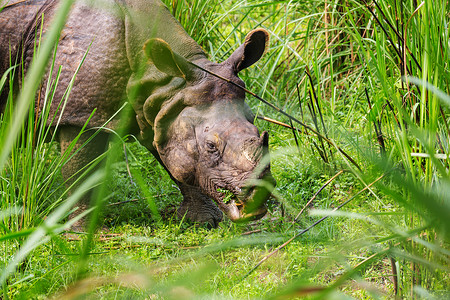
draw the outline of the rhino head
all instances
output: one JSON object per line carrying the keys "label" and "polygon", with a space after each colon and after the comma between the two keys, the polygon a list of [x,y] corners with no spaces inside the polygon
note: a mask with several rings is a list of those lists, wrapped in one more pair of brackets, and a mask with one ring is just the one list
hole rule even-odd
{"label": "rhino head", "polygon": [[[275,182],[271,175],[268,160],[263,158],[268,156],[268,133],[264,132],[260,135],[253,121],[254,117],[245,101],[245,91],[226,81],[210,74],[193,65],[181,56],[173,52],[167,43],[159,39],[150,39],[143,50],[159,71],[179,79],[180,88],[175,91],[168,102],[156,117],[153,125],[154,133],[153,146],[165,166],[173,177],[180,183],[199,188],[202,193],[212,198],[223,213],[233,221],[261,218],[266,212],[265,203]],[[244,83],[238,76],[239,72],[255,63],[263,55],[268,39],[268,33],[264,30],[258,29],[249,33],[245,41],[228,59],[221,63],[214,63],[204,58],[195,60],[195,64],[207,70],[243,87]],[[254,184],[263,178],[267,184]]]}

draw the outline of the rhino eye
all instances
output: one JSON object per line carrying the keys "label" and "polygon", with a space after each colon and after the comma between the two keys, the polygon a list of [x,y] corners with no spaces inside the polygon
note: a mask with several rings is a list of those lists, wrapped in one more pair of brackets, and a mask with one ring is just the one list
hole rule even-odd
{"label": "rhino eye", "polygon": [[213,142],[209,141],[207,141],[206,144],[206,148],[208,152],[216,152],[217,150],[217,148]]}

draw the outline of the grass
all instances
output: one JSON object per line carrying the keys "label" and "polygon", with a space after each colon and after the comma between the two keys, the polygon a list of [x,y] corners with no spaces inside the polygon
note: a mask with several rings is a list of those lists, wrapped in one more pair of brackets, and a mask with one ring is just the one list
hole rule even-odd
{"label": "grass", "polygon": [[[360,299],[385,298],[443,298],[449,295],[449,243],[450,225],[449,160],[434,157],[448,153],[449,83],[449,2],[387,1],[382,2],[348,1],[333,3],[322,1],[241,1],[233,2],[205,1],[166,1],[172,12],[214,61],[223,61],[242,41],[246,33],[256,27],[263,27],[271,33],[270,47],[262,60],[241,75],[248,88],[294,118],[278,113],[254,98],[247,97],[254,112],[298,127],[296,132],[255,118],[258,128],[269,131],[273,173],[278,183],[268,216],[259,221],[247,224],[234,224],[226,220],[216,229],[207,229],[173,217],[175,207],[181,198],[162,167],[138,144],[117,144],[107,159],[108,184],[100,188],[98,200],[104,216],[92,212],[98,221],[93,222],[88,234],[75,241],[59,235],[72,221],[65,219],[79,194],[67,197],[58,170],[68,157],[59,158],[54,144],[44,142],[45,127],[33,128],[34,111],[26,112],[37,87],[37,77],[44,72],[45,60],[35,60],[40,64],[25,82],[18,97],[29,101],[15,108],[15,117],[2,116],[0,127],[0,185],[1,189],[0,238],[2,298],[9,299],[53,297],[121,298],[184,299],[262,298],[274,299],[302,297],[326,299],[348,297]],[[331,216],[278,251],[253,271],[256,264],[279,246],[327,214]],[[341,174],[321,191],[295,223],[294,219],[326,182],[342,170]],[[50,59],[52,40],[38,51]],[[110,229],[105,235],[94,234],[94,229],[104,224]],[[85,181],[86,187],[97,185],[101,173]],[[132,176],[128,173],[124,159],[124,146]],[[332,210],[350,199],[349,203],[336,212]],[[299,124],[296,120],[303,122],[320,135]],[[372,186],[366,187],[381,176],[385,177]],[[47,164],[37,164],[38,156]],[[62,25],[64,13],[55,28]],[[48,90],[57,83],[48,82]]]}

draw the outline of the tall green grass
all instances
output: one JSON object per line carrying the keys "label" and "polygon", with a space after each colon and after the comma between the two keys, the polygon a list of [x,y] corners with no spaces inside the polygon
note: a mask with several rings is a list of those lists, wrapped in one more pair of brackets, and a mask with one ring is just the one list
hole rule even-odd
{"label": "tall green grass", "polygon": [[[0,150],[0,210],[1,214],[0,223],[2,259],[0,281],[3,299],[8,299],[8,287],[20,283],[9,280],[18,267],[22,266],[34,249],[47,242],[54,236],[69,228],[77,219],[62,222],[76,203],[86,191],[99,182],[99,174],[89,179],[68,198],[66,189],[62,187],[63,183],[59,182],[61,166],[68,160],[73,146],[63,156],[55,158],[54,149],[47,143],[55,141],[55,131],[46,127],[49,117],[49,108],[56,88],[59,80],[59,71],[55,78],[49,78],[45,88],[46,92],[44,99],[40,99],[43,104],[43,108],[38,115],[35,109],[35,96],[48,65],[51,71],[54,66],[50,61],[55,48],[55,44],[63,27],[73,1],[67,1],[59,7],[58,14],[46,36],[45,41],[35,49],[35,56],[18,95],[14,95],[13,78],[21,67],[16,65],[9,69],[1,81],[1,89],[5,88],[6,76],[10,76],[10,90],[6,108],[0,119],[0,142],[2,146]],[[60,106],[62,110],[70,91],[69,86],[65,98],[60,100]]]}
{"label": "tall green grass", "polygon": [[[125,257],[117,259],[114,250],[105,251],[104,242],[92,235],[101,218],[96,210],[88,237],[78,246],[56,235],[71,223],[59,223],[78,197],[76,193],[56,209],[52,205],[42,211],[45,201],[60,202],[67,197],[58,179],[58,170],[68,157],[55,158],[43,135],[51,136],[45,127],[28,126],[35,122],[33,111],[27,112],[47,60],[41,61],[32,81],[25,81],[20,98],[28,100],[17,108],[19,119],[3,115],[0,130],[4,148],[0,149],[1,193],[8,196],[0,216],[3,225],[0,238],[4,250],[1,282],[4,298],[14,295],[31,295],[18,287],[28,285],[28,291],[44,294],[59,292],[57,296],[97,295],[106,298],[190,298],[257,297],[279,299],[283,297],[339,298],[345,294],[357,298],[439,298],[448,296],[450,209],[448,142],[449,138],[449,2],[423,2],[390,0],[377,2],[355,1],[328,2],[324,1],[166,1],[172,12],[215,62],[223,61],[241,43],[247,32],[257,27],[263,27],[271,33],[270,47],[262,60],[242,74],[248,88],[321,134],[322,138],[249,96],[248,101],[256,114],[274,118],[297,127],[294,131],[256,119],[257,126],[271,132],[272,169],[278,183],[269,217],[255,224],[237,226],[224,222],[219,229],[210,231],[189,226],[182,221],[162,221],[149,228],[122,227],[127,234],[139,236],[110,243]],[[251,272],[258,262],[290,238],[322,217],[332,216],[291,242]],[[46,265],[31,250],[39,247],[48,253],[53,263]],[[143,171],[141,160],[146,157],[130,154],[131,164]],[[97,206],[101,207],[109,187],[104,185],[99,192]],[[42,46],[39,53],[46,57],[51,57],[51,46]],[[341,170],[346,171],[322,190],[322,185]],[[259,230],[263,233],[244,238],[240,234]],[[106,167],[109,174],[116,158],[110,157]],[[304,205],[320,190],[312,203],[314,211]],[[29,274],[36,274],[39,265],[43,270],[40,278],[35,279]],[[98,175],[87,182],[83,189],[99,181]],[[339,151],[339,146],[357,163],[358,167]],[[49,81],[47,87],[49,98],[55,85]],[[294,223],[295,216],[305,208],[306,212]],[[340,211],[331,210],[350,199]],[[48,161],[45,169],[37,158]],[[147,194],[153,209],[155,198]]]}
{"label": "tall green grass", "polygon": [[[371,245],[386,245],[390,250],[379,255],[389,257],[397,269],[395,295],[418,297],[423,291],[440,285],[436,277],[449,279],[444,275],[448,270],[448,242],[450,202],[448,194],[448,141],[450,132],[448,128],[449,60],[449,1],[434,2],[394,1],[346,1],[337,3],[281,1],[266,2],[246,1],[237,6],[220,3],[227,14],[218,17],[236,21],[225,29],[218,29],[216,33],[223,41],[212,57],[220,61],[224,56],[217,55],[223,45],[227,50],[240,42],[243,35],[242,28],[264,27],[270,32],[272,38],[268,54],[256,69],[245,74],[251,89],[310,126],[333,142],[328,144],[323,138],[311,136],[304,127],[298,133],[300,156],[319,166],[323,173],[331,175],[342,168],[350,169],[355,176],[355,188],[363,187],[380,175],[386,173],[386,178],[366,198],[370,203],[363,214],[385,214],[391,217],[377,217],[373,222],[389,230],[371,241]],[[254,99],[250,99],[257,112],[271,117],[277,114]],[[345,157],[338,152],[337,146],[342,147],[365,171],[359,170]],[[282,133],[272,125],[274,147],[284,145],[275,136]],[[288,124],[288,119],[279,114],[278,118]],[[395,212],[386,209],[392,206],[397,207]]]}
{"label": "tall green grass", "polygon": [[[400,217],[374,221],[391,231],[391,235],[380,236],[374,240],[375,244],[390,241],[390,250],[386,254],[398,268],[396,294],[410,297],[421,295],[423,287],[430,288],[437,285],[436,277],[449,279],[444,275],[448,270],[448,240],[450,199],[447,192],[448,188],[448,107],[446,103],[449,93],[448,78],[449,33],[448,3],[425,1],[417,5],[413,2],[388,1],[374,2],[346,1],[338,4],[316,2],[306,16],[295,17],[303,7],[290,2],[283,5],[286,13],[282,30],[275,32],[275,38],[281,37],[272,46],[284,60],[280,63],[269,61],[270,71],[263,78],[273,84],[269,89],[263,83],[261,92],[279,106],[301,118],[348,151],[368,171],[360,172],[344,157],[339,157],[335,145],[328,145],[319,138],[300,136],[303,152],[309,152],[308,145],[316,157],[320,157],[322,165],[331,169],[350,168],[363,186],[380,174],[387,173],[387,179],[366,199],[386,205],[399,205]],[[269,23],[268,29],[273,31],[277,23]],[[271,114],[268,109],[262,108],[263,114]]]}

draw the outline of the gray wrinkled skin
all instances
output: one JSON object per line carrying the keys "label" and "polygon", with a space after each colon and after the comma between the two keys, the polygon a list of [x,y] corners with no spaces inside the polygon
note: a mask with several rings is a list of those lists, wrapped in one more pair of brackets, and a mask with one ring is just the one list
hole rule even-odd
{"label": "gray wrinkled skin", "polygon": [[[249,179],[266,177],[274,185],[268,165],[260,167],[261,172],[253,174],[263,156],[268,153],[268,136],[266,132],[260,135],[252,122],[253,116],[245,101],[245,94],[242,90],[191,65],[189,61],[243,86],[237,74],[257,61],[264,52],[268,39],[268,33],[261,29],[250,32],[245,41],[227,60],[219,64],[210,62],[200,47],[187,34],[162,3],[152,0],[127,0],[119,1],[108,0],[91,2],[76,1],[59,41],[55,62],[55,66],[62,66],[62,74],[55,98],[60,100],[86,50],[90,47],[89,53],[77,76],[67,105],[62,115],[59,131],[61,150],[65,151],[93,111],[97,109],[89,123],[90,127],[102,126],[121,106],[126,100],[132,104],[133,116],[129,118],[114,118],[106,127],[116,130],[125,126],[129,132],[138,136],[141,142],[166,168],[185,196],[177,213],[194,221],[211,223],[214,227],[222,218],[222,211],[233,221],[264,216],[266,211],[264,203],[269,196],[269,190],[246,185]],[[57,8],[58,1],[31,0],[25,2],[13,0],[0,13],[0,75],[9,67],[10,56],[13,61],[23,54],[25,70],[31,61],[36,36],[42,19],[44,35]],[[102,152],[107,144],[107,133],[101,133],[65,166],[62,174],[69,184],[74,181],[73,174]],[[225,203],[224,190],[231,191],[234,196]],[[58,100],[52,103],[52,114],[60,115],[57,110]],[[78,148],[90,135],[83,134],[77,146]],[[80,206],[87,207],[85,199]],[[0,109],[5,102],[0,100]],[[42,108],[43,103],[36,103]]]}

